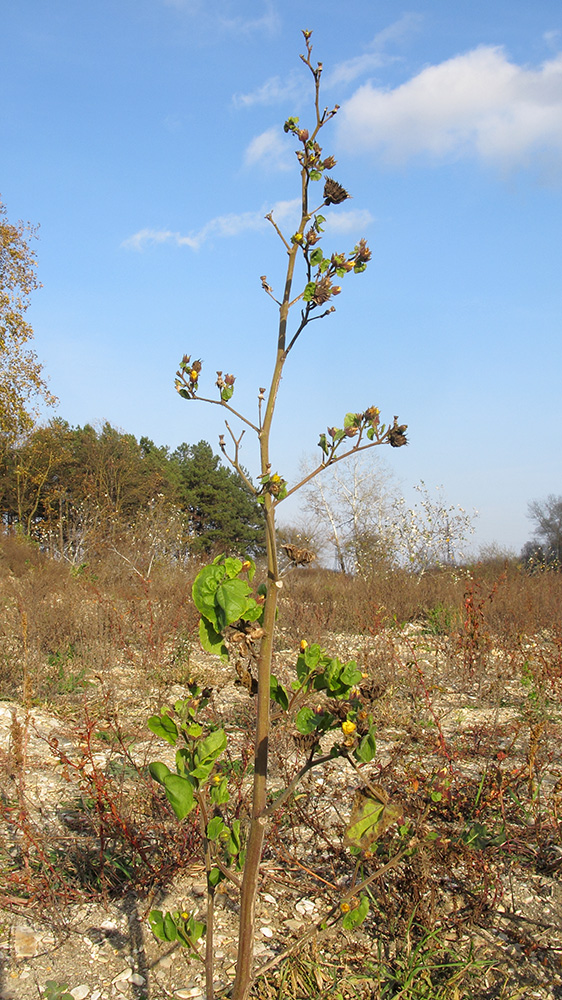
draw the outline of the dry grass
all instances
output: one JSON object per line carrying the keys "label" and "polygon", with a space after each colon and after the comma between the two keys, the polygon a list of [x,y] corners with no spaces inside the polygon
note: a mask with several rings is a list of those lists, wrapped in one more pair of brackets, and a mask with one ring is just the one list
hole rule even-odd
{"label": "dry grass", "polygon": [[[337,1000],[403,998],[510,1000],[520,996],[562,997],[561,948],[549,909],[542,912],[539,887],[554,884],[562,856],[562,780],[560,699],[562,692],[562,574],[526,575],[517,565],[488,563],[453,572],[439,571],[417,578],[398,571],[367,582],[319,569],[296,570],[285,578],[280,610],[278,669],[288,669],[301,638],[321,642],[335,655],[357,658],[366,674],[365,705],[378,727],[378,751],[369,776],[405,807],[403,830],[389,829],[370,854],[354,859],[342,839],[358,776],[353,773],[320,787],[313,782],[276,819],[269,841],[265,867],[278,874],[269,889],[337,902],[341,888],[387,864],[405,847],[409,853],[372,887],[370,918],[354,938],[322,935],[257,981],[253,995],[261,999],[329,996]],[[28,706],[45,706],[66,720],[78,754],[55,744],[51,748],[80,791],[67,805],[63,835],[35,826],[25,811],[24,732],[14,728],[2,786],[4,820],[18,829],[23,855],[6,855],[0,892],[26,902],[96,894],[142,893],[174,876],[198,851],[194,828],[184,825],[182,837],[131,749],[146,737],[145,715],[134,715],[133,705],[167,698],[170,688],[192,673],[198,619],[190,599],[192,574],[169,564],[154,564],[148,577],[114,551],[78,571],[47,559],[27,543],[8,536],[0,544],[0,683],[3,696]],[[272,779],[282,785],[293,777],[294,739],[290,729],[281,727],[272,742]],[[239,706],[228,723],[233,730],[251,726],[251,711]],[[233,758],[230,766],[237,781],[240,815],[244,816],[244,779]],[[111,744],[110,762],[99,766],[99,750]]]}

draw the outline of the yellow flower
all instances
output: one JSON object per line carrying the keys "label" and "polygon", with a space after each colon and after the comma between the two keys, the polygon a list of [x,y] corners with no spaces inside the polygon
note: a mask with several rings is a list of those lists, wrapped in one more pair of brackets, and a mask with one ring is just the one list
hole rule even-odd
{"label": "yellow flower", "polygon": [[350,736],[355,732],[356,728],[355,722],[348,721],[344,721],[341,728],[346,736]]}
{"label": "yellow flower", "polygon": [[348,902],[342,902],[340,905],[340,909],[342,913],[346,913],[350,911],[351,908]]}
{"label": "yellow flower", "polygon": [[197,381],[198,379],[198,375],[199,373],[194,369],[193,369],[190,374],[191,378],[193,381]]}
{"label": "yellow flower", "polygon": [[189,919],[189,913],[185,911],[183,911],[180,915],[183,920],[185,920]]}
{"label": "yellow flower", "polygon": [[218,774],[215,774],[212,779],[212,783],[215,785],[221,784],[220,783],[222,779],[222,776]]}
{"label": "yellow flower", "polygon": [[302,639],[300,643],[300,646],[301,652],[304,652],[308,646],[308,642],[304,639]]}
{"label": "yellow flower", "polygon": [[276,483],[280,482],[281,481],[281,477],[277,474],[275,474],[271,476],[270,481]]}

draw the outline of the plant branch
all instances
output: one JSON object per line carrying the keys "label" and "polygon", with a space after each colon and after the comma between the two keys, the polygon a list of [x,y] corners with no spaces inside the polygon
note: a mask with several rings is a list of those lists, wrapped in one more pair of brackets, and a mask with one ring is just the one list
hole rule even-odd
{"label": "plant branch", "polygon": [[314,470],[288,491],[283,499],[276,501],[277,505],[294,493],[324,470],[342,460],[352,455],[382,444],[386,443],[387,438],[386,433],[381,439],[370,442],[361,446],[357,445],[348,451],[341,454],[331,456]]}

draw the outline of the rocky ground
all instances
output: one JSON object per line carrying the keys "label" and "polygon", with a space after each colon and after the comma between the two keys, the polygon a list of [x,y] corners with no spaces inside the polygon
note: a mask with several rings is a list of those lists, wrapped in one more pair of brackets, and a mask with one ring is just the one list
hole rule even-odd
{"label": "rocky ground", "polygon": [[[448,854],[448,866],[433,871],[433,856],[389,877],[381,888],[381,912],[347,941],[340,928],[317,944],[328,956],[343,945],[350,955],[374,957],[385,926],[384,899],[416,879],[415,905],[434,917],[452,951],[465,954],[468,939],[491,968],[480,976],[476,992],[458,992],[458,997],[498,998],[533,997],[549,1000],[562,997],[562,856],[558,818],[562,774],[560,717],[557,706],[527,719],[528,696],[517,679],[504,673],[501,656],[484,683],[458,685],[443,646],[414,631],[404,642],[378,640],[358,650],[365,666],[373,675],[372,706],[380,735],[371,777],[404,795],[410,788],[413,812],[421,813],[419,785],[446,764],[455,771],[458,788],[477,790],[479,781],[492,803],[493,781],[481,779],[495,768],[507,794],[496,802],[521,800],[520,785],[508,776],[518,771],[544,802],[523,807],[518,846],[509,855],[493,849],[489,863],[482,846],[471,869],[466,853]],[[63,997],[63,984],[73,1000],[204,998],[204,971],[201,963],[153,937],[147,919],[149,909],[184,909],[204,915],[205,877],[197,856],[160,885],[129,888],[125,878],[121,892],[94,891],[94,885],[68,893],[57,880],[61,850],[71,852],[92,830],[80,831],[88,767],[120,779],[120,795],[132,794],[135,766],[141,769],[152,759],[166,760],[166,750],[151,737],[144,722],[155,706],[155,692],[141,693],[134,667],[128,666],[101,680],[92,677],[87,693],[90,714],[96,701],[125,717],[124,744],[104,740],[101,722],[85,750],[84,708],[76,703],[65,711],[0,702],[0,764],[5,772],[0,783],[5,807],[0,839],[4,860],[23,866],[2,880],[0,896],[0,997],[4,1000]],[[289,823],[275,829],[265,855],[255,951],[259,967],[302,938],[349,884],[353,869],[338,846],[359,778],[339,760],[308,776],[306,807],[299,804]],[[192,661],[192,671],[214,687],[213,710],[230,730],[233,759],[248,750],[240,725],[249,717],[249,697],[230,674],[200,654]],[[218,894],[215,960],[218,989],[230,982],[236,957],[237,895],[228,888]],[[280,788],[301,754],[290,733],[282,735],[273,756],[273,788]],[[22,841],[40,840],[43,872],[53,869],[49,884],[30,893],[25,868],[38,849],[22,853]],[[451,837],[442,836],[441,860],[463,823],[447,816]],[[171,703],[186,692],[177,685],[159,693],[160,704]],[[295,654],[278,653],[280,679]],[[334,637],[332,652],[349,647],[349,638]],[[401,948],[385,941],[385,953],[390,963]],[[487,880],[484,902],[479,910],[483,882]],[[56,843],[57,851],[49,857],[48,842]],[[342,997],[362,995],[342,990]]]}

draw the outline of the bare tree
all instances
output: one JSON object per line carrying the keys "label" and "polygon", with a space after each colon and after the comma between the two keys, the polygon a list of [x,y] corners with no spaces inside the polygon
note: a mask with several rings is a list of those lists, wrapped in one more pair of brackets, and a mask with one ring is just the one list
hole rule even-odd
{"label": "bare tree", "polygon": [[533,500],[528,505],[528,516],[534,525],[534,538],[539,543],[547,561],[555,561],[562,563],[562,495],[549,494],[544,500]]}

